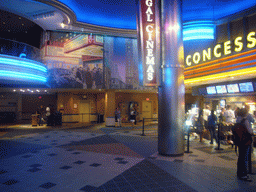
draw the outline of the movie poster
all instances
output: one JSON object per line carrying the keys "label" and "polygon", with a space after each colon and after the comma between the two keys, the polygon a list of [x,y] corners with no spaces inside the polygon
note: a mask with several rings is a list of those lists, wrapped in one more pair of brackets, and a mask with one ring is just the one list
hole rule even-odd
{"label": "movie poster", "polygon": [[41,53],[43,56],[43,62],[47,65],[48,69],[48,82],[51,88],[67,88],[90,89],[100,89],[104,88],[103,83],[103,36],[100,36],[91,34],[56,32],[46,32],[44,36],[44,43],[41,49]]}

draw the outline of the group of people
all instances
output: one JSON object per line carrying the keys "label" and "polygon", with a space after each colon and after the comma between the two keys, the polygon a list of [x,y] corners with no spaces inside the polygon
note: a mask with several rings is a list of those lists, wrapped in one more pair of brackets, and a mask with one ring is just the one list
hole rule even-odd
{"label": "group of people", "polygon": [[86,68],[86,69],[82,67],[79,67],[76,72],[76,78],[82,82],[86,87],[88,89],[101,89],[103,84],[103,72],[101,68],[98,68],[94,67],[91,71],[89,67]]}
{"label": "group of people", "polygon": [[210,112],[209,106],[205,106],[207,107],[203,110],[201,109],[199,112],[199,113],[196,125],[198,133],[199,133],[200,138],[200,142],[204,141],[203,140],[204,135],[207,127],[209,131],[211,136],[211,140],[210,144],[213,144],[213,139],[215,139],[217,143],[217,140],[216,133],[215,133],[217,121],[217,117],[214,113],[214,110],[211,110]]}
{"label": "group of people", "polygon": [[[232,130],[234,131],[236,124],[242,123],[244,126],[246,131],[242,133],[241,137],[244,138],[246,134],[249,139],[248,138],[248,142],[244,143],[236,143],[236,144],[238,148],[239,155],[237,165],[237,175],[239,179],[246,181],[251,181],[248,176],[247,174],[247,170],[249,158],[249,154],[251,153],[253,141],[252,136],[253,136],[253,132],[252,125],[255,121],[255,117],[251,114],[249,112],[249,106],[246,105],[244,108],[238,108],[234,111],[232,111],[231,106],[228,105],[226,110],[222,109],[219,117],[219,121],[222,122],[230,123],[230,124],[234,125]],[[198,119],[196,124],[200,137],[200,141],[201,143],[206,129],[206,128],[210,131],[211,139],[210,144],[213,144],[213,139],[215,139],[218,143],[218,139],[216,133],[215,133],[217,121],[217,117],[214,113],[214,109],[210,111],[208,105],[205,110],[200,110],[199,113]]]}
{"label": "group of people", "polygon": [[[132,127],[133,126],[137,124],[136,115],[137,117],[137,111],[135,107],[130,111],[130,118],[129,116],[130,122],[132,123]],[[115,126],[120,127],[121,127],[121,113],[120,108],[116,108],[115,113],[115,121],[117,125]]]}

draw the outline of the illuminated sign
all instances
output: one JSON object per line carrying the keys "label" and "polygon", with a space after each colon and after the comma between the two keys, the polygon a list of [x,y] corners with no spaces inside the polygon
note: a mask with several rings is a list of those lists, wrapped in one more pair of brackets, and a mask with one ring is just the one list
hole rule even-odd
{"label": "illuminated sign", "polygon": [[[224,42],[224,44],[218,44],[213,47],[215,48],[211,48],[205,49],[201,52],[196,52],[192,55],[187,55],[186,58],[186,66],[189,66],[198,64],[201,62],[206,62],[212,60],[215,56],[215,58],[219,58],[223,56],[227,56],[231,54],[233,52],[237,52],[237,53],[242,51],[244,47],[244,41],[242,36],[240,36],[236,38],[233,43],[229,40],[229,41]],[[246,43],[247,48],[254,48],[256,45],[256,36],[255,38],[256,33],[254,32],[250,32],[247,36],[246,38],[247,44]]]}
{"label": "illuminated sign", "polygon": [[156,19],[156,0],[141,0],[140,3],[140,31],[141,35],[140,38],[138,38],[141,42],[141,48],[140,46],[144,72],[143,73],[144,77],[143,82],[144,86],[155,86],[158,84],[157,75],[157,64],[159,63],[157,57],[157,51],[156,46],[157,48],[156,33],[157,24]]}

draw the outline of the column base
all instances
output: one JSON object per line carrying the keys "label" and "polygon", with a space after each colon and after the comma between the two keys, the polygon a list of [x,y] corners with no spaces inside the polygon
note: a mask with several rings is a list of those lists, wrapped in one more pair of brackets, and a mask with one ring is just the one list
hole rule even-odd
{"label": "column base", "polygon": [[171,157],[177,157],[185,155],[183,154],[185,153],[177,154],[165,154],[159,153],[159,155]]}

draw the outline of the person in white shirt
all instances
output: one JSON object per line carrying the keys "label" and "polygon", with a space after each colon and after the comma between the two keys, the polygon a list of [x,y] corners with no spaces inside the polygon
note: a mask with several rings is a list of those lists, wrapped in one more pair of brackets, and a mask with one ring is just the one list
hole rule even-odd
{"label": "person in white shirt", "polygon": [[224,113],[225,121],[227,123],[233,123],[235,119],[235,115],[233,110],[231,110],[231,106],[229,105],[228,104],[227,109]]}
{"label": "person in white shirt", "polygon": [[210,108],[207,104],[204,110],[203,108],[203,114],[204,124],[206,128],[208,125],[208,118],[211,113]]}

